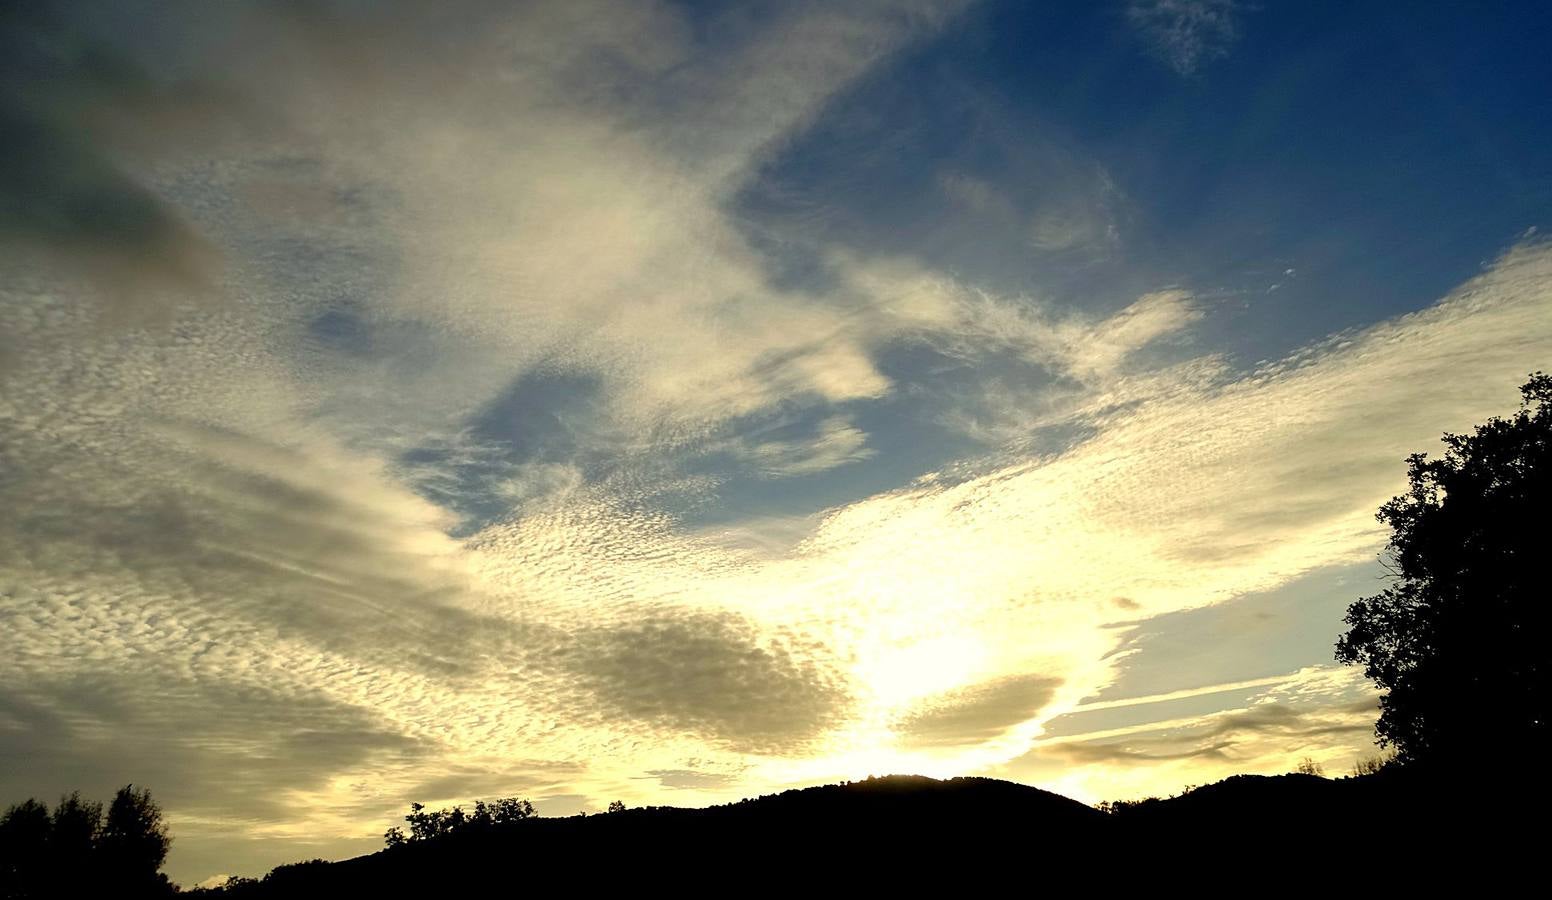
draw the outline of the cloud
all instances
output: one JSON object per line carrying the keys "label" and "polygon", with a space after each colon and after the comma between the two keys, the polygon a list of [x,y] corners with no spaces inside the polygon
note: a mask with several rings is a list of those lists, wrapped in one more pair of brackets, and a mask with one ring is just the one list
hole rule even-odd
{"label": "cloud", "polygon": [[[1126,637],[1115,625],[1268,590],[1316,570],[1370,559],[1382,541],[1372,511],[1404,484],[1404,457],[1438,435],[1513,406],[1514,387],[1552,340],[1540,324],[1552,299],[1546,288],[1552,254],[1541,245],[1521,246],[1432,308],[1336,338],[1238,377],[1220,366],[1160,370],[1135,394],[1113,377],[1069,411],[1087,430],[1061,453],[1009,460],[998,457],[833,509],[818,517],[808,537],[792,548],[789,522],[774,523],[783,537],[766,542],[746,533],[725,547],[711,534],[686,534],[665,523],[584,509],[487,528],[478,539],[535,593],[563,602],[613,604],[667,597],[694,609],[736,605],[757,627],[824,636],[824,656],[841,662],[856,699],[851,721],[814,748],[832,775],[891,766],[942,766],[943,761],[891,743],[892,725],[1011,671],[1036,672],[1061,682],[1042,709],[1044,721],[1078,705],[1113,679],[1121,660],[1107,657]],[[1163,294],[1116,318],[1111,334],[1121,346],[1170,332],[1182,318],[1179,295]],[[957,753],[958,766],[1005,757],[1038,735],[1039,718]],[[813,768],[769,768],[795,777]]]}
{"label": "cloud", "polygon": [[1148,44],[1150,52],[1181,75],[1191,75],[1208,61],[1227,55],[1229,48],[1239,37],[1239,21],[1244,11],[1238,0],[1133,0],[1127,8],[1127,21]]}
{"label": "cloud", "polygon": [[774,477],[785,477],[817,473],[874,456],[876,452],[866,446],[866,435],[844,416],[836,415],[819,422],[812,435],[792,440],[783,439],[741,443],[734,446],[733,454],[757,467],[762,473]]}
{"label": "cloud", "polygon": [[[1121,622],[1212,604],[1375,552],[1373,509],[1402,483],[1404,454],[1513,404],[1517,380],[1547,357],[1552,251],[1528,241],[1432,308],[1334,338],[1249,372],[1191,343],[1204,306],[1184,287],[1151,285],[1087,310],[989,288],[912,256],[830,250],[812,282],[785,283],[743,225],[735,197],[856,78],[945,21],[938,4],[786,5],[700,19],[667,3],[540,3],[460,7],[240,5],[144,18],[191,31],[124,30],[107,44],[142,70],[152,100],[126,109],[167,125],[165,140],[134,143],[136,129],[94,124],[113,99],[72,59],[59,83],[87,93],[23,108],[32,139],[68,151],[54,161],[9,144],[40,187],[6,212],[7,239],[34,241],[50,221],[71,232],[50,245],[170,274],[212,247],[228,303],[174,304],[166,327],[95,329],[97,288],[39,270],[5,285],[0,321],[12,359],[0,373],[0,626],[9,640],[0,670],[8,790],[87,788],[86,773],[148,772],[179,828],[178,854],[247,847],[220,871],[372,845],[410,797],[446,803],[486,793],[650,803],[670,783],[686,803],[724,799],[727,772],[768,786],[910,768],[957,772],[1021,758],[1049,723],[1114,681]],[[1087,190],[1014,203],[1009,232],[1051,259],[1113,224]],[[990,449],[925,471],[904,455],[959,412]],[[176,119],[179,101],[215,91],[250,99],[221,114],[240,142]],[[718,509],[719,492],[742,477],[804,507]],[[808,477],[867,460],[858,496],[802,495]],[[1301,728],[1261,711],[1208,741],[1287,738]],[[944,192],[983,218],[1004,215],[992,188],[949,178]],[[102,237],[66,214],[76,184],[122,227]],[[107,26],[60,8],[84,48]],[[892,365],[916,352],[931,366]],[[170,293],[141,293],[156,311]]]}
{"label": "cloud", "polygon": [[937,186],[949,200],[975,213],[1003,223],[1016,222],[1019,217],[1019,212],[1007,194],[986,180],[965,172],[951,170],[938,173]]}
{"label": "cloud", "polygon": [[0,106],[0,245],[6,249],[8,280],[49,283],[84,279],[83,295],[102,303],[112,323],[162,318],[179,304],[205,304],[221,297],[217,282],[222,256],[179,205],[167,197],[137,165],[210,124],[200,117],[223,121],[222,110],[240,104],[216,83],[162,81],[136,58],[104,38],[74,27],[68,8],[42,2],[8,10],[0,20],[0,57],[4,58]]}
{"label": "cloud", "polygon": [[[1017,150],[1008,147],[1013,171],[1002,176],[997,183],[966,171],[951,168],[937,174],[937,188],[951,204],[977,221],[979,228],[1026,233],[1028,247],[1042,254],[1076,254],[1099,259],[1119,247],[1122,195],[1106,171],[1054,142],[1033,147],[1021,140]],[[999,130],[994,121],[985,126],[994,131]]]}
{"label": "cloud", "polygon": [[[294,633],[324,650],[369,655],[389,665],[420,666],[451,674],[463,666],[460,656],[424,639],[438,633],[467,652],[471,640],[497,648],[503,632],[482,626],[449,602],[470,583],[459,570],[457,546],[445,533],[446,513],[382,477],[382,471],[327,446],[297,447],[221,428],[168,422],[113,447],[116,457],[21,444],[11,462],[31,473],[46,465],[72,465],[76,479],[14,481],[0,488],[17,513],[0,526],[0,558],[14,571],[32,571],[35,586],[53,586],[68,572],[79,572],[75,588],[123,592],[111,608],[120,613],[203,618],[207,614],[279,637]],[[71,634],[28,631],[28,636],[56,647]]]}
{"label": "cloud", "polygon": [[1053,697],[1061,680],[1039,675],[1020,675],[955,690],[932,700],[930,704],[905,716],[897,726],[907,743],[913,745],[972,745],[998,736],[1011,727],[1035,717]]}
{"label": "cloud", "polygon": [[680,770],[654,770],[646,773],[667,788],[674,789],[695,788],[699,789],[706,788],[723,789],[737,786],[737,776],[731,774],[678,769]]}
{"label": "cloud", "polygon": [[[1291,771],[1298,760],[1309,756],[1335,772],[1348,769],[1359,759],[1374,755],[1373,722],[1378,708],[1374,692],[1357,671],[1324,666],[1303,669],[1268,689],[1252,694],[1245,705],[1204,714],[1139,722],[1133,725],[1086,732],[1077,724],[1077,732],[1038,741],[1028,754],[1007,764],[1004,773],[1056,784],[1067,794],[1092,801],[1177,793],[1181,785],[1207,783],[1220,772],[1275,774]],[[1077,712],[1069,720],[1080,724],[1086,716]]]}
{"label": "cloud", "polygon": [[[609,404],[599,411],[614,429],[663,443],[699,438],[734,419],[787,403],[830,403],[881,396],[890,385],[869,360],[867,333],[853,333],[846,311],[807,293],[771,288],[760,260],[723,207],[750,167],[871,62],[942,18],[937,5],[881,4],[855,8],[773,8],[754,30],[730,16],[719,44],[695,44],[677,12],[665,7],[618,16],[612,6],[544,18],[544,29],[531,29],[525,9],[510,26],[514,34],[544,33],[545,50],[521,57],[536,70],[483,98],[504,110],[499,120],[451,115],[439,95],[408,84],[400,96],[421,103],[421,130],[436,140],[389,138],[391,151],[362,147],[362,157],[381,167],[381,178],[404,187],[406,207],[426,226],[405,250],[405,282],[388,302],[389,313],[498,345],[517,369],[537,363],[598,378]],[[609,48],[639,44],[643,33],[665,42],[664,59],[684,59],[680,65],[660,64],[658,53],[621,56]],[[577,85],[567,76],[581,68],[590,73],[579,105]],[[458,292],[443,290],[449,272],[461,272]],[[456,160],[438,154],[445,146],[457,146]],[[477,185],[463,175],[472,168],[482,173]],[[602,54],[612,66],[586,67]]]}
{"label": "cloud", "polygon": [[[986,363],[1003,354],[1079,386],[1104,386],[1109,389],[1141,350],[1179,333],[1202,316],[1190,293],[1176,288],[1148,293],[1108,316],[1060,308],[1036,298],[1001,295],[984,290],[901,259],[854,260],[839,256],[849,286],[868,302],[870,310],[881,320],[879,342],[912,340],[924,342],[948,356],[965,362]],[[1031,400],[1048,401],[1053,390]]]}
{"label": "cloud", "polygon": [[181,821],[224,821],[230,825],[285,822],[304,810],[295,798],[322,791],[340,771],[403,768],[425,760],[435,745],[409,738],[365,709],[340,705],[321,696],[223,684],[194,685],[180,679],[141,674],[130,684],[108,667],[87,665],[66,676],[34,677],[26,686],[8,688],[1,697],[7,777],[2,786],[8,796],[59,793],[78,788],[102,796],[131,781],[153,786],[160,801]]}
{"label": "cloud", "polygon": [[795,655],[782,641],[759,636],[750,624],[725,615],[682,614],[661,618],[646,617],[631,624],[581,633],[574,648],[566,653],[565,664],[602,705],[604,713],[644,721],[664,729],[701,733],[742,753],[795,753],[840,721],[849,702],[840,680],[811,661],[812,648],[803,656]]}

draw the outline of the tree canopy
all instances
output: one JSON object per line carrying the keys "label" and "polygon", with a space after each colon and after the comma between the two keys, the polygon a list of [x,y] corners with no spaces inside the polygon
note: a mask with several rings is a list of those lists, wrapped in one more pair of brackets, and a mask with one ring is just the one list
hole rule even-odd
{"label": "tree canopy", "polygon": [[390,827],[384,835],[385,845],[391,848],[410,843],[425,842],[452,835],[487,831],[532,817],[537,813],[531,802],[523,798],[507,797],[490,802],[476,801],[471,812],[458,805],[450,809],[429,810],[421,803],[412,803],[410,813],[403,818],[409,826],[408,834],[399,826]]}
{"label": "tree canopy", "polygon": [[12,898],[109,895],[123,897],[169,896],[175,889],[159,870],[166,858],[171,840],[160,810],[148,790],[126,785],[117,792],[106,812],[100,802],[83,800],[77,791],[62,798],[51,815],[46,804],[33,798],[10,806],[0,817],[0,897]]}
{"label": "tree canopy", "polygon": [[1394,748],[1398,762],[1451,766],[1475,763],[1509,749],[1536,759],[1548,749],[1549,688],[1548,683],[1548,516],[1552,509],[1552,376],[1536,372],[1522,388],[1521,410],[1507,418],[1492,418],[1469,434],[1445,434],[1443,455],[1433,460],[1420,453],[1408,457],[1409,490],[1386,503],[1377,514],[1393,531],[1386,551],[1394,579],[1388,588],[1352,603],[1344,620],[1350,629],[1337,641],[1337,660],[1360,665],[1384,692],[1376,731],[1380,744]]}

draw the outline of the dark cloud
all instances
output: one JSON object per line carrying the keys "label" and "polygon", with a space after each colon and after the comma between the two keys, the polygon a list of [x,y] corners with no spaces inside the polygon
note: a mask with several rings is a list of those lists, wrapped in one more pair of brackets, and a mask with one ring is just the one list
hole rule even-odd
{"label": "dark cloud", "polygon": [[1060,757],[1068,763],[1076,765],[1097,764],[1143,764],[1183,759],[1212,759],[1224,762],[1232,761],[1227,751],[1232,745],[1231,741],[1220,741],[1213,744],[1193,746],[1183,750],[1139,749],[1135,744],[1126,742],[1109,742],[1075,743],[1054,745],[1039,752]]}
{"label": "dark cloud", "polygon": [[673,730],[693,732],[741,751],[755,753],[791,752],[802,747],[837,722],[850,703],[836,676],[798,655],[778,640],[761,640],[747,621],[730,614],[694,613],[664,614],[635,623],[582,632],[561,662],[608,714]]}
{"label": "dark cloud", "polygon": [[1063,681],[1036,673],[1005,678],[959,690],[936,699],[930,707],[915,713],[897,724],[897,730],[910,745],[953,745],[976,742],[996,737],[1012,726],[1032,718],[1047,704]]}
{"label": "dark cloud", "polygon": [[1034,750],[1030,756],[1057,757],[1073,764],[1133,764],[1185,759],[1205,759],[1228,763],[1237,762],[1236,748],[1253,739],[1268,737],[1284,740],[1291,752],[1311,743],[1311,739],[1366,734],[1372,731],[1372,719],[1352,720],[1352,713],[1372,715],[1377,709],[1372,699],[1333,707],[1301,709],[1280,703],[1257,704],[1245,710],[1212,716],[1199,726],[1140,733],[1121,738],[1048,744]]}
{"label": "dark cloud", "polygon": [[236,107],[231,97],[204,85],[159,78],[137,60],[87,27],[90,11],[63,4],[8,4],[0,16],[0,247],[28,251],[24,259],[52,267],[51,275],[85,276],[114,313],[142,314],[169,302],[203,301],[213,297],[218,254],[176,206],[133,171],[173,147],[195,122],[224,121],[223,113]]}
{"label": "dark cloud", "polygon": [[[1258,704],[1245,711],[1223,715],[1204,737],[1210,738],[1224,736],[1236,738],[1257,733],[1285,734],[1294,737],[1308,737],[1365,732],[1372,730],[1372,724],[1331,720],[1319,711],[1300,710],[1280,703]],[[1374,703],[1366,702],[1361,704],[1352,704],[1352,711],[1376,711]]]}
{"label": "dark cloud", "polygon": [[132,676],[86,671],[35,680],[23,688],[12,686],[0,691],[0,797],[47,796],[78,788],[101,797],[130,780],[151,787],[166,807],[180,814],[246,821],[284,821],[296,814],[289,804],[293,793],[323,788],[336,773],[365,765],[394,765],[420,760],[432,748],[387,726],[371,711],[334,702],[318,694],[296,694],[216,683],[202,683],[142,673]]}
{"label": "dark cloud", "polygon": [[[362,770],[387,772],[425,766],[441,752],[437,744],[405,736],[370,710],[335,702],[317,693],[290,693],[278,684],[274,690],[133,673],[96,671],[0,685],[0,797],[5,803],[33,795],[49,802],[73,789],[103,800],[126,782],[149,788],[172,819],[179,863],[199,878],[218,871],[258,875],[280,863],[318,856],[342,857],[371,851],[381,844],[376,838],[361,841],[327,832],[277,837],[263,832],[266,826],[287,825],[317,810],[308,794],[328,791],[341,775]],[[334,802],[328,813],[386,825],[403,811],[399,795],[381,802],[363,798]]]}
{"label": "dark cloud", "polygon": [[714,789],[727,787],[737,783],[737,776],[723,773],[706,772],[684,769],[674,769],[672,770],[649,770],[646,775],[656,779],[661,786],[672,789]]}
{"label": "dark cloud", "polygon": [[216,253],[169,204],[121,171],[92,145],[90,135],[78,134],[12,108],[0,107],[0,235],[3,243],[43,252],[49,260],[82,265],[101,292],[119,302],[116,310],[161,290],[192,298],[210,289]]}
{"label": "dark cloud", "polygon": [[444,798],[470,800],[509,796],[535,796],[560,790],[572,779],[585,772],[585,766],[578,763],[536,760],[515,760],[498,771],[470,765],[451,764],[443,766],[440,774],[408,789],[405,795],[409,800],[440,801]]}

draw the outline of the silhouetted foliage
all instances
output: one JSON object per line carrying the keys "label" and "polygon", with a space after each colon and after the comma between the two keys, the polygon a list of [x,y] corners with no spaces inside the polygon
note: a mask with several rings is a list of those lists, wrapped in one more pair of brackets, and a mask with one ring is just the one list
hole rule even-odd
{"label": "silhouetted foliage", "polygon": [[147,790],[126,786],[118,791],[104,818],[102,803],[83,800],[77,791],[63,797],[51,816],[46,805],[34,798],[11,806],[0,820],[0,897],[9,898],[104,895],[120,897],[151,897],[171,894],[177,889],[159,872],[171,842],[160,811]]}
{"label": "silhouetted foliage", "polygon": [[617,813],[624,812],[626,808],[625,804],[622,801],[616,800],[609,803],[607,809],[607,813]]}
{"label": "silhouetted foliage", "polygon": [[41,888],[48,873],[43,864],[47,849],[51,822],[46,805],[34,798],[9,806],[0,822],[0,897],[22,897],[41,896]]}
{"label": "silhouetted foliage", "polygon": [[1324,777],[1324,770],[1323,766],[1312,758],[1305,756],[1295,768],[1294,773],[1319,777]]}
{"label": "silhouetted foliage", "polygon": [[535,808],[528,800],[514,797],[500,799],[494,802],[491,815],[494,823],[499,825],[512,823],[533,817],[535,813]]}
{"label": "silhouetted foliage", "polygon": [[109,806],[99,842],[99,850],[104,858],[104,865],[132,884],[153,884],[169,850],[171,839],[162,820],[162,813],[147,789],[136,790],[132,785],[127,785],[118,791]]}
{"label": "silhouetted foliage", "polygon": [[1097,804],[1095,808],[1104,813],[1114,816],[1129,815],[1139,810],[1149,808],[1165,802],[1162,798],[1154,796],[1135,800],[1123,800],[1103,801]]}
{"label": "silhouetted foliage", "polygon": [[1352,772],[1353,777],[1363,777],[1376,775],[1382,772],[1394,762],[1394,757],[1389,755],[1372,755],[1360,759],[1355,762]]}
{"label": "silhouetted foliage", "polygon": [[61,799],[52,816],[49,837],[49,868],[58,873],[82,873],[92,866],[94,851],[102,838],[103,818],[103,805],[99,802],[83,800],[77,791]]}
{"label": "silhouetted foliage", "polygon": [[1548,619],[1546,555],[1549,511],[1552,507],[1552,376],[1537,373],[1522,388],[1522,409],[1509,419],[1492,418],[1469,435],[1445,434],[1446,453],[1437,460],[1418,453],[1408,457],[1409,491],[1384,504],[1377,517],[1393,529],[1387,549],[1395,580],[1385,591],[1351,604],[1345,619],[1349,629],[1337,643],[1337,660],[1362,666],[1384,692],[1376,732],[1380,745],[1393,748],[1397,761],[1460,768],[1497,755],[1505,746],[1528,758],[1542,758],[1549,748]]}
{"label": "silhouetted foliage", "polygon": [[409,827],[408,832],[398,826],[390,827],[384,835],[385,846],[391,848],[413,843],[425,842],[457,834],[477,833],[533,817],[536,811],[530,801],[520,798],[510,797],[495,800],[488,804],[484,801],[475,801],[472,813],[466,813],[461,805],[449,809],[429,810],[419,802],[411,803],[411,812],[404,817]]}

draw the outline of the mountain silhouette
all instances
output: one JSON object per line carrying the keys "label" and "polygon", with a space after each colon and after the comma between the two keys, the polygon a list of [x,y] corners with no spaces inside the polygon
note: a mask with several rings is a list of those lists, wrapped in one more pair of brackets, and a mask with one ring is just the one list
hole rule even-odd
{"label": "mountain silhouette", "polygon": [[533,818],[486,831],[414,842],[342,862],[314,861],[279,867],[263,879],[233,885],[220,894],[246,898],[441,895],[471,892],[506,897],[537,891],[645,891],[718,896],[797,892],[982,892],[1011,885],[1075,888],[1100,884],[1145,883],[1186,863],[1217,876],[1311,879],[1347,874],[1364,881],[1379,880],[1379,869],[1347,871],[1353,860],[1428,859],[1436,867],[1384,874],[1414,884],[1443,869],[1467,869],[1483,884],[1511,876],[1537,857],[1541,829],[1516,826],[1514,804],[1469,785],[1444,786],[1411,773],[1387,772],[1331,780],[1313,775],[1237,776],[1172,797],[1094,808],[1046,790],[994,779],[891,776],[797,790],[701,809],[650,807],[568,818]]}

